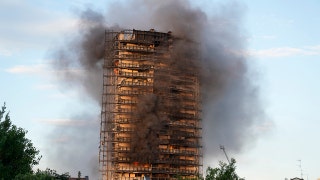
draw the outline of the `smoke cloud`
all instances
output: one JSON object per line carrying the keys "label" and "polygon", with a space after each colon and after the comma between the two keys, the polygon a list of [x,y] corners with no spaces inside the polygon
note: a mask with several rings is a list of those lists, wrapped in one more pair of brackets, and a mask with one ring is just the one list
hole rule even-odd
{"label": "smoke cloud", "polygon": [[148,163],[155,161],[157,156],[159,152],[157,147],[159,146],[158,139],[157,135],[164,126],[163,120],[164,118],[163,116],[162,118],[159,110],[161,105],[160,105],[158,97],[152,94],[148,94],[150,95],[145,95],[140,97],[138,106],[135,114],[137,117],[137,123],[135,123],[135,131],[132,136],[131,148],[130,157],[133,162]]}
{"label": "smoke cloud", "polygon": [[80,171],[83,176],[89,175],[91,179],[98,179],[99,168],[98,167],[98,159],[97,152],[99,144],[97,140],[99,137],[99,124],[100,126],[98,115],[86,112],[73,116],[64,124],[56,125],[54,131],[49,133],[49,144],[47,150],[47,156],[43,158],[49,163],[49,168],[52,168],[56,170],[60,173],[69,172],[73,177],[77,177],[78,171]]}
{"label": "smoke cloud", "polygon": [[[54,64],[62,83],[80,91],[83,96],[88,96],[99,105],[101,100],[102,90],[102,71],[104,51],[104,31],[110,29],[114,30],[127,29],[139,29],[146,30],[153,28],[157,31],[165,32],[172,31],[173,36],[184,40],[174,43],[175,50],[173,55],[175,67],[181,67],[181,71],[192,68],[200,74],[202,103],[203,135],[203,142],[206,157],[215,157],[219,151],[219,145],[223,145],[233,153],[239,153],[258,138],[257,127],[263,125],[265,121],[263,110],[260,105],[259,94],[259,88],[255,86],[250,75],[254,74],[246,56],[240,52],[245,52],[245,41],[241,21],[243,14],[241,5],[234,3],[216,7],[210,15],[200,9],[194,7],[186,1],[180,0],[155,1],[139,0],[122,3],[116,3],[106,13],[98,12],[88,9],[82,12],[80,16],[79,33],[70,40],[63,46],[54,50],[54,56],[56,60]],[[156,110],[159,105],[157,96],[142,97],[143,102],[138,108],[138,112],[144,112],[137,115],[142,120],[137,124],[145,129],[135,138],[137,142],[142,141],[146,136],[153,137],[152,131],[156,131],[164,125]],[[89,154],[98,154],[98,147],[94,147]],[[144,153],[148,156],[157,151],[150,149]],[[85,147],[87,142],[79,142],[78,147]],[[98,142],[97,136],[93,136],[92,141]],[[144,143],[149,147],[153,144]],[[76,133],[77,137],[83,133]],[[149,149],[137,146],[136,148]],[[156,143],[154,140],[149,143]]]}
{"label": "smoke cloud", "polygon": [[77,35],[62,47],[57,49],[53,52],[55,61],[53,64],[59,74],[59,78],[63,81],[63,85],[67,85],[70,87],[75,87],[81,91],[80,93],[88,95],[94,100],[98,102],[101,98],[102,90],[102,84],[101,86],[102,78],[102,60],[104,56],[104,43],[105,21],[102,15],[91,10],[87,10],[81,14],[80,18],[79,27],[79,31]]}

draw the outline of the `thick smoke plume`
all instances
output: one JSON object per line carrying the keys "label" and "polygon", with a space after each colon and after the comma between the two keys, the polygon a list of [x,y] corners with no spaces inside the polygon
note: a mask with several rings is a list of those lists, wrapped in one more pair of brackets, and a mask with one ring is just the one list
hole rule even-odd
{"label": "thick smoke plume", "polygon": [[81,93],[90,96],[94,100],[98,102],[100,101],[102,92],[102,84],[101,86],[102,78],[102,60],[104,56],[104,43],[105,21],[104,17],[102,15],[91,10],[87,10],[81,14],[81,19],[79,23],[79,33],[63,47],[58,49],[54,51],[54,55],[56,60],[54,63],[54,68],[56,68],[60,79],[62,79],[65,84],[71,87],[75,85],[76,89],[80,89]]}
{"label": "thick smoke plume", "polygon": [[[205,157],[214,157],[219,149],[219,145],[223,145],[230,151],[237,153],[256,139],[257,127],[264,123],[264,116],[259,103],[259,93],[250,76],[252,72],[249,67],[249,63],[242,52],[245,52],[245,40],[241,26],[241,5],[234,3],[215,8],[210,15],[198,8],[193,7],[187,1],[179,0],[155,1],[139,0],[126,2],[125,4],[118,3],[112,4],[112,8],[108,9],[106,13],[98,12],[88,9],[81,14],[80,21],[79,33],[63,47],[55,51],[56,60],[55,65],[63,82],[76,89],[80,89],[84,96],[89,96],[100,104],[102,89],[102,70],[104,51],[104,31],[110,29],[117,30],[125,28],[146,30],[153,28],[157,31],[165,32],[172,31],[173,36],[184,40],[174,44],[173,57],[178,60],[173,62],[183,70],[192,68],[200,74],[200,78],[202,97],[203,122]],[[149,130],[157,130],[162,124],[154,108],[158,106],[157,97],[149,97],[137,108],[142,112],[139,116],[146,121],[141,121],[138,125],[145,128],[135,141],[142,141],[146,136],[151,137]],[[153,117],[152,124],[147,124],[148,117]],[[96,155],[98,151],[96,146],[91,153]],[[87,142],[81,142],[79,146],[84,147]],[[98,139],[91,139],[98,142]],[[195,56],[200,58],[190,58]],[[146,154],[151,154],[152,150]]]}
{"label": "thick smoke plume", "polygon": [[159,141],[157,135],[160,130],[164,127],[163,117],[159,114],[160,104],[158,97],[152,94],[140,96],[138,106],[136,112],[137,120],[138,120],[135,124],[135,131],[132,136],[131,148],[130,157],[133,162],[148,163],[155,161],[158,156],[158,151]]}

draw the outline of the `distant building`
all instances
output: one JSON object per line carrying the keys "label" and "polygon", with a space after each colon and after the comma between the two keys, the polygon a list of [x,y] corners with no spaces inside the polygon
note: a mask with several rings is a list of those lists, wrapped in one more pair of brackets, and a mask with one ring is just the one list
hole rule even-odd
{"label": "distant building", "polygon": [[89,178],[90,177],[86,176],[83,178],[72,178],[72,177],[68,179],[71,180],[89,180]]}
{"label": "distant building", "polygon": [[304,180],[304,179],[296,177],[291,179],[289,180]]}

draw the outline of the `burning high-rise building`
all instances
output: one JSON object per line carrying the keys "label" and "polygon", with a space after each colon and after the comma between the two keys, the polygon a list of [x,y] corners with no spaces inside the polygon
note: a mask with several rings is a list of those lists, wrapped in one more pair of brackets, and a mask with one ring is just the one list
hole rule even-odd
{"label": "burning high-rise building", "polygon": [[196,65],[190,65],[189,59],[198,58],[191,53],[190,57],[184,58],[179,57],[179,46],[189,42],[184,38],[178,38],[170,32],[166,33],[157,32],[152,29],[150,31],[130,30],[125,30],[113,32],[106,31],[105,55],[103,79],[103,92],[101,122],[100,168],[103,178],[109,180],[136,180],[149,179],[166,180],[178,178],[195,178],[201,175],[202,159],[202,149],[201,142],[202,136],[201,129],[199,82],[198,71]]}

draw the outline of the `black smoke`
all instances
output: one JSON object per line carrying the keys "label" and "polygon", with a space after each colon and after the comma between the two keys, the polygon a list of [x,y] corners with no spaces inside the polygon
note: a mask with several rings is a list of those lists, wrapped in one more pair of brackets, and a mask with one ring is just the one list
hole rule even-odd
{"label": "black smoke", "polygon": [[[54,50],[54,56],[56,60],[54,64],[62,83],[80,91],[83,96],[89,96],[99,105],[102,93],[102,71],[104,51],[104,31],[110,29],[116,30],[125,29],[139,29],[146,30],[153,28],[162,32],[172,31],[174,37],[184,39],[183,43],[176,43],[173,57],[178,60],[184,59],[183,63],[175,61],[177,67],[184,69],[193,69],[199,73],[201,86],[203,127],[203,141],[206,157],[213,157],[217,155],[220,145],[226,146],[227,150],[233,153],[239,153],[258,138],[257,128],[263,124],[265,120],[259,97],[259,88],[254,83],[250,75],[254,74],[252,67],[245,54],[246,48],[245,32],[242,27],[243,5],[236,3],[230,3],[214,6],[213,12],[209,14],[200,9],[193,6],[187,1],[179,0],[155,1],[138,0],[109,4],[110,8],[105,12],[97,12],[91,9],[84,10],[80,15],[79,32],[61,48]],[[157,120],[152,124],[141,123],[145,126],[149,126],[157,130],[157,126],[163,126],[153,108],[158,106],[156,97],[148,97],[145,103],[150,105],[146,111]],[[93,154],[98,154],[98,149],[89,147]],[[95,136],[92,141],[100,141]],[[144,136],[152,132],[145,131]],[[82,147],[87,142],[81,142]],[[200,58],[189,58],[195,56]]]}

